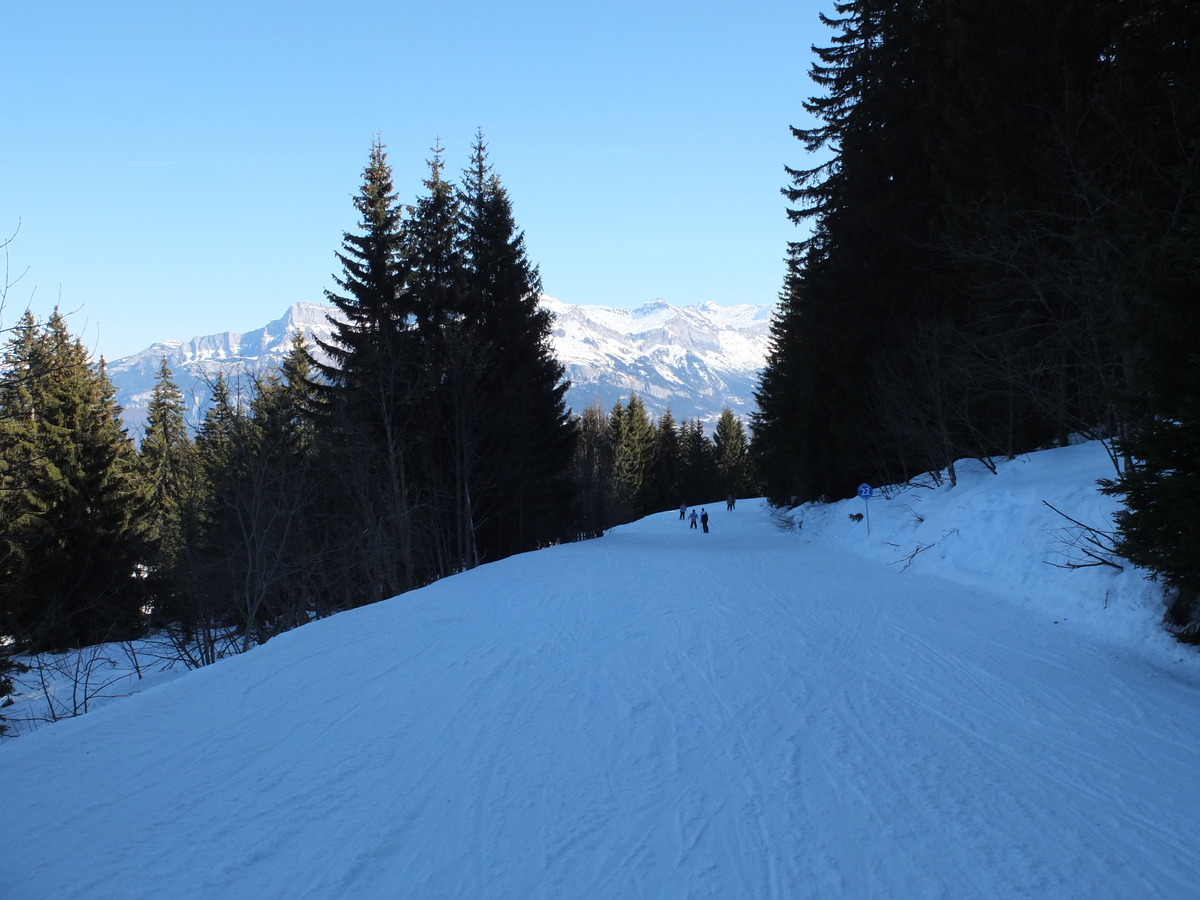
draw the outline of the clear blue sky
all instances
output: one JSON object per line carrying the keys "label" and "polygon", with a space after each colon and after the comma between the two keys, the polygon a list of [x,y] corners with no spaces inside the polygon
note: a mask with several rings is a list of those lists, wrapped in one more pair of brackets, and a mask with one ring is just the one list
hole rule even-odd
{"label": "clear blue sky", "polygon": [[111,2],[41,0],[5,6],[0,127],[0,232],[20,231],[9,250],[12,273],[28,272],[9,296],[3,324],[11,325],[28,302],[43,316],[59,301],[89,345],[112,360],[160,340],[262,326],[298,300],[322,301],[342,232],[355,224],[351,203],[374,132],[383,134],[405,203],[417,195],[431,144],[441,138],[452,175],[464,165],[474,130],[481,126],[548,293],[568,302],[636,306],[660,296],[675,304],[773,302],[782,280],[785,243],[797,235],[785,216],[783,165],[807,162],[787,125],[804,123],[811,44],[829,40],[817,17],[824,2],[686,2],[576,4],[553,0],[406,2]]}

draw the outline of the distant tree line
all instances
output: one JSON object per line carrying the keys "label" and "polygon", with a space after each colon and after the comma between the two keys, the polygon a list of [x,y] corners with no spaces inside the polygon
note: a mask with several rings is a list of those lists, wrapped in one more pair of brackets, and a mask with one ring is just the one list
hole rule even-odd
{"label": "distant tree line", "polygon": [[812,168],[789,170],[793,220],[811,224],[811,236],[793,244],[754,422],[756,460],[774,502],[847,497],[860,481],[889,482],[926,472],[954,479],[956,458],[990,459],[1068,442],[1073,435],[1109,439],[1118,473],[1105,488],[1126,498],[1119,539],[1122,554],[1162,575],[1175,594],[1177,623],[1192,619],[1200,592],[1200,378],[1200,6],[1188,0],[842,0],[826,22],[836,33],[810,72],[820,91],[805,105],[818,124],[794,133],[822,162]]}
{"label": "distant tree line", "polygon": [[632,393],[626,405],[618,401],[609,413],[596,404],[587,408],[578,421],[578,440],[573,463],[573,481],[576,486],[580,519],[584,535],[598,535],[608,528],[665,509],[715,503],[730,496],[741,497],[755,492],[755,482],[750,463],[749,442],[743,423],[727,406],[723,409],[712,437],[707,436],[701,419],[675,421],[669,407],[656,422],[651,420],[640,398]]}
{"label": "distant tree line", "polygon": [[564,406],[564,371],[551,354],[549,313],[539,307],[540,280],[480,135],[458,184],[445,180],[441,150],[435,148],[422,194],[408,207],[399,203],[383,144],[374,142],[357,197],[359,229],[344,235],[331,302],[339,309],[334,334],[319,350],[297,337],[278,373],[212,385],[212,402],[197,428],[189,428],[183,397],[164,358],[151,397],[140,446],[125,431],[103,360],[95,363],[58,310],[44,323],[27,312],[6,337],[0,368],[0,694],[7,690],[10,658],[20,651],[55,651],[154,633],[167,635],[178,657],[195,667],[246,649],[315,618],[383,599],[480,564],[550,544],[587,537],[656,509],[715,500],[749,488],[747,437],[740,421],[725,409],[711,440],[698,420],[677,426],[669,414],[651,424],[639,399],[572,418]]}

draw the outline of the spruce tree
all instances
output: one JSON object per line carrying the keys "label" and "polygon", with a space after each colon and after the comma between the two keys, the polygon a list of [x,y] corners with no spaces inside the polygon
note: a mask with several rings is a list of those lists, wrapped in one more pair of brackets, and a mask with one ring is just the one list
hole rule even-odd
{"label": "spruce tree", "polygon": [[615,475],[622,499],[631,518],[637,518],[651,511],[651,505],[654,501],[653,468],[655,444],[654,430],[641,399],[632,392],[620,418],[620,425],[615,445]]}
{"label": "spruce tree", "polygon": [[[509,195],[489,163],[482,134],[477,134],[468,168],[463,173],[460,192],[462,273],[458,353],[473,397],[474,421],[463,432],[474,459],[470,467],[484,477],[472,487],[478,551],[487,559],[535,548],[562,538],[573,504],[568,474],[576,435],[563,401],[569,385],[551,347],[552,315],[538,305],[542,287],[538,268],[528,259],[523,233],[517,229]],[[470,352],[475,358],[468,362],[462,351]]]}
{"label": "spruce tree", "polygon": [[239,416],[234,462],[223,481],[225,534],[235,536],[226,551],[226,566],[236,574],[233,591],[242,650],[301,624],[324,605],[318,594],[318,573],[329,558],[324,539],[330,535],[322,520],[326,510],[320,505],[323,470],[316,455],[310,411],[314,399],[308,352],[302,335],[297,335],[280,371],[258,378],[245,415]]}
{"label": "spruce tree", "polygon": [[757,394],[760,409],[754,428],[780,484],[771,491],[775,496],[799,494],[805,499],[852,490],[865,466],[874,465],[869,428],[873,413],[873,359],[889,350],[903,322],[919,313],[935,295],[927,250],[935,224],[936,196],[930,185],[932,169],[926,149],[939,124],[926,96],[943,63],[931,6],[887,0],[850,0],[835,4],[839,18],[822,20],[838,30],[828,47],[819,49],[810,76],[824,92],[804,105],[820,122],[815,128],[792,130],[809,152],[832,153],[832,158],[810,169],[787,169],[793,183],[783,192],[795,206],[788,213],[795,222],[812,221],[812,237],[789,246],[789,274],[773,329],[769,370]]}
{"label": "spruce tree", "polygon": [[239,410],[231,394],[223,373],[219,373],[211,391],[211,398],[195,442],[206,484],[211,485],[220,480],[221,474],[231,466],[238,424]]}
{"label": "spruce tree", "polygon": [[195,489],[195,455],[185,418],[186,409],[182,393],[174,381],[165,356],[162,361],[148,407],[144,433],[139,450],[139,454],[147,495],[147,540],[150,546],[154,569],[169,566],[179,552],[183,510],[190,492]]}
{"label": "spruce tree", "polygon": [[144,598],[135,571],[142,562],[144,503],[138,482],[136,452],[123,427],[104,364],[91,364],[82,342],[72,336],[57,309],[42,328],[27,313],[5,350],[0,381],[0,525],[0,612],[4,617],[3,630],[34,650],[57,649],[128,637],[139,632]]}
{"label": "spruce tree", "polygon": [[656,509],[667,509],[677,507],[681,501],[682,464],[679,434],[672,412],[668,406],[656,424],[654,431],[654,448],[652,473],[654,504]]}
{"label": "spruce tree", "polygon": [[[28,667],[10,657],[6,651],[0,654],[0,701],[2,701],[14,692],[15,687],[11,677],[13,675],[28,671]],[[4,735],[7,730],[3,715],[0,715],[0,736]],[[0,709],[4,709],[4,703],[0,702]]]}
{"label": "spruce tree", "polygon": [[716,465],[719,476],[721,490],[728,496],[736,498],[744,496],[750,487],[750,474],[748,444],[743,424],[739,418],[735,416],[729,407],[723,407],[714,435],[714,449]]}
{"label": "spruce tree", "polygon": [[408,270],[407,283],[418,331],[423,340],[436,343],[443,337],[446,325],[459,320],[464,314],[463,270],[464,264],[461,236],[462,220],[460,199],[454,184],[442,178],[444,166],[440,144],[432,148],[433,157],[427,161],[430,173],[423,183],[426,191],[409,210],[409,220],[405,223],[402,255]]}
{"label": "spruce tree", "polygon": [[1168,624],[1190,631],[1190,639],[1200,643],[1200,516],[1196,515],[1200,505],[1200,356],[1192,355],[1190,371],[1179,373],[1181,384],[1171,386],[1179,393],[1153,395],[1155,413],[1141,420],[1121,447],[1132,459],[1120,478],[1103,482],[1106,492],[1123,496],[1125,508],[1115,516],[1119,531],[1118,552],[1130,561],[1151,571],[1161,578],[1169,592]]}
{"label": "spruce tree", "polygon": [[579,537],[588,538],[600,536],[608,528],[618,523],[616,491],[613,467],[613,433],[610,416],[595,402],[586,408],[581,416],[574,421],[577,437],[572,464],[572,479],[577,507],[574,534]]}
{"label": "spruce tree", "polygon": [[698,418],[680,422],[680,447],[682,463],[681,490],[688,505],[693,506],[715,502],[725,497],[719,485],[714,446],[705,432],[702,420]]}
{"label": "spruce tree", "polygon": [[1200,315],[1200,165],[1200,8],[1183,0],[1142,0],[1123,6],[1098,95],[1106,113],[1126,143],[1121,154],[1109,153],[1122,163],[1107,179],[1108,192],[1126,227],[1109,229],[1110,242],[1124,248],[1137,298],[1133,319],[1133,386],[1124,399],[1131,425],[1118,444],[1126,462],[1121,476],[1106,483],[1105,491],[1123,496],[1125,508],[1117,517],[1122,555],[1159,576],[1169,592],[1167,619],[1188,641],[1200,641],[1200,533],[1197,503],[1200,498]]}
{"label": "spruce tree", "polygon": [[835,465],[827,456],[830,452],[829,442],[818,439],[819,427],[811,413],[817,390],[812,381],[820,375],[806,361],[803,351],[807,344],[802,333],[803,304],[801,294],[803,286],[801,275],[803,257],[800,248],[794,244],[789,253],[787,278],[772,319],[768,354],[755,395],[758,408],[752,415],[755,438],[751,450],[754,464],[768,501],[776,505],[794,504],[799,498],[816,499],[827,489],[823,474]]}
{"label": "spruce tree", "polygon": [[461,204],[454,185],[443,178],[444,164],[439,144],[428,162],[429,174],[423,183],[426,191],[409,210],[402,251],[409,270],[408,285],[413,307],[422,366],[422,382],[417,414],[421,435],[420,454],[416,476],[420,506],[430,512],[426,531],[433,543],[431,564],[435,578],[479,563],[477,495],[482,474],[478,469],[479,443],[483,437],[478,421],[486,401],[481,395],[484,341],[465,294]]}
{"label": "spruce tree", "polygon": [[158,620],[171,634],[177,647],[184,650],[191,666],[209,665],[227,653],[230,643],[226,632],[235,619],[234,597],[238,577],[227,549],[238,540],[228,513],[230,481],[237,477],[239,433],[243,429],[242,416],[222,373],[211,387],[211,399],[193,444],[191,486],[181,499],[178,550],[170,565],[170,573],[156,585],[155,609]]}
{"label": "spruce tree", "polygon": [[1066,222],[1080,191],[1054,175],[1080,159],[1078,147],[1053,146],[1056,137],[1085,134],[1086,86],[1106,52],[1101,38],[1104,12],[1081,0],[1058,3],[903,3],[896,0],[849,0],[836,4],[835,35],[810,72],[821,93],[804,105],[819,120],[815,128],[793,130],[808,151],[825,155],[819,166],[788,170],[792,220],[812,223],[811,237],[793,243],[767,369],[756,397],[755,451],[772,500],[846,496],[864,479],[895,479],[951,465],[956,456],[1009,453],[1059,437],[1104,411],[1095,388],[1113,376],[1113,355],[1093,297],[1081,287],[1089,267],[1081,264],[1048,278],[1049,262],[1071,254],[1071,237],[1048,229],[1035,253],[1019,245],[1034,223]]}
{"label": "spruce tree", "polygon": [[333,279],[339,291],[325,293],[341,314],[331,341],[320,343],[331,362],[315,366],[321,377],[319,428],[324,442],[336,453],[342,482],[345,545],[342,557],[346,589],[365,603],[385,598],[418,584],[417,496],[414,470],[419,440],[415,419],[425,376],[415,324],[418,308],[409,289],[409,273],[405,259],[403,218],[384,147],[378,139],[373,144],[355,205],[360,215],[360,233],[343,235],[343,250],[336,255],[344,271]]}

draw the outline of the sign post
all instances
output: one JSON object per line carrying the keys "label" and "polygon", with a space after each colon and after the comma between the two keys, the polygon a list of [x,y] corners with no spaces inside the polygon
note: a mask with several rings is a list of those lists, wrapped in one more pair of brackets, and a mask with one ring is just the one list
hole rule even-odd
{"label": "sign post", "polygon": [[869,485],[864,483],[859,486],[857,492],[859,497],[863,499],[866,512],[867,534],[870,535],[869,500],[873,495],[873,488]]}

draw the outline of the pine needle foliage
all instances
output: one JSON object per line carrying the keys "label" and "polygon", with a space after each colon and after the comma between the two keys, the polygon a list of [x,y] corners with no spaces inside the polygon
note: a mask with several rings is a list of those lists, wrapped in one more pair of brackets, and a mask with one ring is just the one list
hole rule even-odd
{"label": "pine needle foliage", "polygon": [[120,412],[102,362],[92,363],[81,341],[71,335],[64,317],[56,310],[43,326],[26,312],[5,349],[0,378],[0,546],[0,629],[33,651],[52,650],[129,637],[141,630],[144,599],[138,569],[144,560],[145,502],[139,481],[136,452],[120,421]]}

